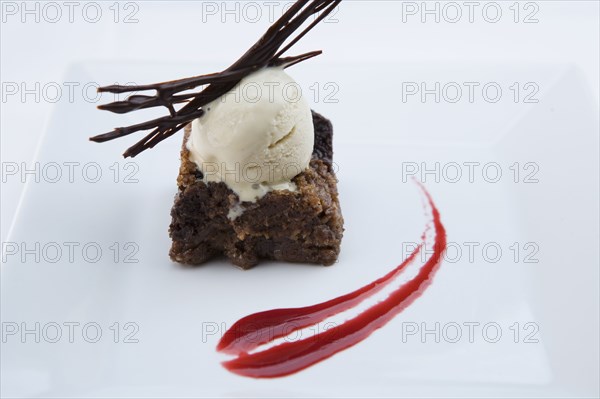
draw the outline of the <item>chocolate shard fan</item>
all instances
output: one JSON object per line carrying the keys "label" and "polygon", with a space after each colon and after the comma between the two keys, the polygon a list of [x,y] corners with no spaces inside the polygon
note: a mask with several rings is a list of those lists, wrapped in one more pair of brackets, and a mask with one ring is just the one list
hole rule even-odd
{"label": "chocolate shard fan", "polygon": [[[157,144],[181,130],[190,122],[204,115],[203,106],[229,92],[245,77],[262,68],[270,66],[281,66],[285,68],[319,55],[322,51],[315,51],[291,57],[283,57],[284,53],[288,50],[337,7],[341,0],[299,0],[275,22],[259,40],[250,49],[228,68],[221,72],[160,83],[144,85],[113,85],[98,88],[98,92],[119,93],[128,93],[155,90],[155,95],[133,94],[123,101],[118,101],[99,106],[99,109],[121,114],[147,108],[163,106],[168,109],[169,115],[126,127],[119,127],[108,133],[95,136],[89,139],[95,142],[103,142],[126,136],[139,131],[152,130],[149,134],[124,152],[123,157],[133,157]],[[312,23],[299,33],[284,46],[285,42],[313,15],[317,15]],[[209,85],[198,93],[181,93],[205,85]],[[174,109],[177,104],[185,104],[178,110]]]}

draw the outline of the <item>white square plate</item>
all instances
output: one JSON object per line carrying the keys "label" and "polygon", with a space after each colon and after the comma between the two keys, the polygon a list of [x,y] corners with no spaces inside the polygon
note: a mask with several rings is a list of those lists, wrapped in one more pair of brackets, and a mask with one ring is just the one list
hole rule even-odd
{"label": "white square plate", "polygon": [[[488,65],[389,65],[401,81],[394,81],[365,65],[338,65],[323,61],[296,66],[291,73],[307,92],[314,109],[333,120],[340,195],[346,230],[339,262],[330,268],[268,262],[245,272],[220,259],[197,268],[184,268],[168,260],[170,210],[175,192],[180,135],[129,161],[118,156],[135,138],[99,145],[86,141],[89,136],[141,120],[141,115],[117,116],[95,110],[93,102],[58,102],[40,148],[37,172],[25,176],[29,181],[12,231],[3,250],[2,283],[2,395],[7,396],[95,397],[288,396],[300,397],[463,396],[598,396],[599,177],[597,108],[579,71],[563,65],[498,66]],[[409,308],[362,343],[304,371],[283,379],[255,380],[232,375],[219,364],[225,358],[214,350],[221,333],[240,317],[261,310],[309,305],[346,293],[385,274],[406,256],[406,246],[417,241],[425,221],[413,175],[428,187],[441,212],[451,245],[431,288]],[[124,64],[75,64],[66,74],[65,81],[110,83],[117,81],[147,82],[198,74],[198,65]],[[504,89],[501,100],[491,104],[478,95],[473,102],[407,98],[400,95],[407,82],[474,82],[494,82]],[[512,83],[536,82],[536,103],[514,102]],[[330,83],[339,91],[326,102],[308,87]],[[463,336],[453,344],[457,324]],[[468,325],[476,326],[470,338]],[[416,325],[417,334],[406,334]]]}

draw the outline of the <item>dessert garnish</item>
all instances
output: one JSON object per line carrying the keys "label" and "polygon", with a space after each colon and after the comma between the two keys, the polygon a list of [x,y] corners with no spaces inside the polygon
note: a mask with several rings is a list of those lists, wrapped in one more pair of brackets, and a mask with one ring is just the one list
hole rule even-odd
{"label": "dessert garnish", "polygon": [[[152,107],[166,107],[170,115],[126,127],[119,127],[108,133],[89,138],[95,142],[103,142],[126,136],[139,131],[152,130],[147,136],[125,151],[123,157],[133,157],[150,148],[181,130],[189,123],[205,114],[203,106],[219,98],[231,90],[245,77],[265,67],[278,67],[286,68],[321,54],[321,51],[314,51],[295,56],[283,57],[284,53],[288,50],[335,9],[341,0],[299,0],[290,7],[244,55],[222,72],[192,77],[168,82],[143,85],[115,85],[100,87],[98,91],[118,94],[154,90],[156,95],[133,94],[123,101],[118,101],[98,106],[99,109],[121,114]],[[295,36],[284,46],[285,42],[313,15],[318,15],[307,27]],[[209,85],[199,92],[185,93],[187,91],[203,85]],[[176,111],[175,105],[186,104]]]}
{"label": "dessert garnish", "polygon": [[222,337],[217,347],[218,351],[237,357],[223,362],[223,366],[232,372],[246,377],[263,378],[282,377],[302,370],[360,342],[376,330],[382,327],[419,297],[431,282],[441,262],[446,246],[446,231],[441,221],[440,214],[431,197],[424,187],[420,185],[431,212],[434,235],[431,239],[433,251],[416,276],[406,282],[391,292],[387,298],[373,305],[355,317],[340,324],[326,329],[301,340],[288,341],[261,351],[254,351],[264,344],[268,344],[302,329],[318,324],[328,318],[352,308],[386,287],[412,263],[427,241],[426,233],[422,234],[421,244],[397,267],[381,278],[350,293],[319,304],[301,308],[277,309],[252,314],[237,321]]}

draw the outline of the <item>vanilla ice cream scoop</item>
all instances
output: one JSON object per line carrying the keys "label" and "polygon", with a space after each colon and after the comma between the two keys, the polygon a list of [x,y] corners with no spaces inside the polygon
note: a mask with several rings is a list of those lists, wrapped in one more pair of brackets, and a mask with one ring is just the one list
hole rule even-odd
{"label": "vanilla ice cream scoop", "polygon": [[239,197],[240,201],[255,201],[271,190],[295,190],[295,185],[290,180],[308,167],[314,144],[314,131],[311,109],[302,96],[301,90],[297,83],[279,67],[268,67],[260,70],[246,77],[229,93],[203,107],[206,113],[192,122],[192,131],[186,144],[190,154],[190,159],[195,162],[204,175],[205,182],[225,182]]}

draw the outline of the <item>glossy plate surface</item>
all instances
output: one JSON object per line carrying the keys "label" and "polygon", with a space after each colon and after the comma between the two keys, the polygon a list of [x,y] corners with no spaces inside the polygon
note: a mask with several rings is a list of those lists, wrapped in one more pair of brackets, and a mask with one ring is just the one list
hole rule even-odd
{"label": "glossy plate surface", "polygon": [[[138,396],[534,396],[593,396],[598,394],[598,119],[588,84],[576,69],[560,65],[517,67],[487,65],[390,65],[402,81],[392,81],[364,66],[321,63],[298,66],[293,73],[316,110],[334,121],[335,157],[346,230],[339,263],[330,268],[269,262],[244,272],[219,259],[198,268],[184,268],[170,262],[168,228],[178,166],[180,135],[131,161],[118,156],[134,139],[127,139],[100,145],[87,142],[87,136],[138,121],[140,116],[116,116],[94,110],[94,104],[58,102],[39,151],[40,182],[29,182],[2,257],[2,393],[7,396]],[[261,310],[309,305],[349,292],[387,273],[408,255],[427,221],[413,176],[429,188],[448,232],[448,253],[433,283],[422,297],[387,325],[360,344],[296,375],[275,380],[253,380],[232,375],[219,364],[227,358],[214,350],[223,331],[241,317]],[[116,62],[76,64],[67,72],[65,81],[123,82],[133,75],[140,82],[187,75],[198,66],[159,64],[150,69]],[[473,102],[414,96],[402,99],[403,82],[461,82],[467,80],[497,83],[504,91],[498,103],[485,102],[479,89]],[[522,88],[536,103],[514,102],[513,82],[536,81],[538,88]],[[333,102],[314,97],[314,76]],[[362,100],[378,86],[377,102]]]}

